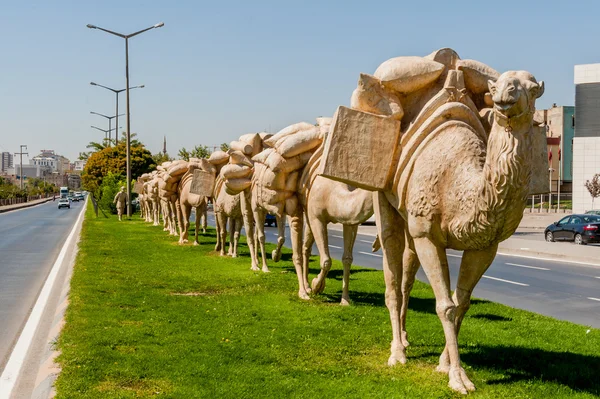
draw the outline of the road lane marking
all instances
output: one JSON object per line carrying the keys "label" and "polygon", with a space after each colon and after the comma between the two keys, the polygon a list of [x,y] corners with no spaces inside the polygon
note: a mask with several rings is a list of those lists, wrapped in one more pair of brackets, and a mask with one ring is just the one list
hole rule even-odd
{"label": "road lane marking", "polygon": [[520,264],[510,263],[505,263],[506,265],[518,267],[525,268],[540,270],[548,271],[551,270],[547,268],[530,266]]}
{"label": "road lane marking", "polygon": [[64,244],[61,249],[41,290],[39,295],[14,348],[0,378],[0,398],[9,398],[11,395],[32,342],[53,288],[57,277],[67,255],[68,248],[72,243],[75,237],[75,233],[77,229],[81,224],[87,203],[87,197],[81,209],[79,215]]}
{"label": "road lane marking", "polygon": [[600,267],[599,263],[584,262],[576,261],[571,261],[566,259],[557,259],[542,257],[531,256],[516,254],[501,252],[497,252],[497,255],[516,257],[520,258],[540,260],[544,261],[557,262],[590,266]]}
{"label": "road lane marking", "polygon": [[600,276],[598,276],[594,278],[599,279],[600,279]]}
{"label": "road lane marking", "polygon": [[343,239],[343,236],[336,235],[332,234],[330,234],[330,236]]}
{"label": "road lane marking", "polygon": [[498,278],[484,275],[481,277],[485,278],[498,281],[512,284],[522,286],[529,286],[529,284],[526,284],[512,281]]}
{"label": "road lane marking", "polygon": [[459,258],[462,258],[462,256],[460,255],[451,254],[447,254],[447,256]]}
{"label": "road lane marking", "polygon": [[359,239],[358,241],[365,243],[372,244],[374,240],[370,241]]}
{"label": "road lane marking", "polygon": [[588,299],[595,301],[599,301],[600,303],[600,298],[589,297],[586,299]]}
{"label": "road lane marking", "polygon": [[383,256],[375,253],[372,253],[360,251],[357,252],[364,255],[368,255],[376,257],[381,257]]}
{"label": "road lane marking", "polygon": [[342,247],[333,245],[331,244],[329,244],[329,246],[330,248],[343,249]]}

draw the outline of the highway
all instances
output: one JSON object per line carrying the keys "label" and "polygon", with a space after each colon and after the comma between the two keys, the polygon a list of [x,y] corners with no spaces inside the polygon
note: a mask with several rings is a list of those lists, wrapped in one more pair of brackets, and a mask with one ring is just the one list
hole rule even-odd
{"label": "highway", "polygon": [[[476,287],[472,296],[485,299],[579,324],[600,328],[600,267],[559,261],[553,261],[517,256],[497,254],[495,260]],[[353,264],[382,270],[382,258],[381,251],[372,254],[371,249],[374,228],[370,226],[361,226],[354,248]],[[329,243],[330,253],[333,258],[340,260],[343,253],[343,243],[342,232],[330,226],[329,233]],[[452,285],[456,283],[462,252],[447,250]],[[266,235],[269,242],[276,243],[278,230],[274,227],[265,227]],[[425,274],[421,268],[416,276],[420,281],[427,282]],[[214,215],[209,211],[209,224],[214,225]],[[286,246],[290,245],[289,231],[286,227]],[[315,245],[312,253],[319,255]],[[352,283],[350,283],[350,296],[352,299]],[[272,263],[269,256],[268,263]]]}
{"label": "highway", "polygon": [[57,209],[57,200],[29,208],[0,214],[0,371],[4,369],[5,365],[44,283],[67,237],[76,221],[84,202],[73,202],[70,209]]}

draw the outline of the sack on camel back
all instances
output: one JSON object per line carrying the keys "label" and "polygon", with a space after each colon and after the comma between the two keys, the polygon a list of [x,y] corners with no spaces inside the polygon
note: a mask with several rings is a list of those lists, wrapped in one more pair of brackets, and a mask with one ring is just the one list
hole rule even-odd
{"label": "sack on camel back", "polygon": [[441,75],[445,68],[444,64],[421,57],[415,56],[405,56],[392,58],[382,63],[377,69],[374,74],[375,77],[382,81],[383,85],[401,93],[408,93],[416,91],[434,82]]}
{"label": "sack on camel back", "polygon": [[166,191],[173,192],[177,190],[177,182],[168,182],[162,179],[160,179],[158,183],[158,188]]}
{"label": "sack on camel back", "polygon": [[208,160],[211,164],[216,165],[220,165],[228,162],[229,160],[229,156],[226,152],[219,150],[213,152],[210,156]]}
{"label": "sack on camel back", "polygon": [[277,142],[282,139],[297,132],[301,130],[305,130],[315,127],[311,124],[306,122],[301,122],[286,127],[268,139],[264,140],[264,143],[270,147],[275,147]]}
{"label": "sack on camel back", "polygon": [[184,161],[182,162],[178,162],[173,164],[166,170],[168,174],[172,177],[177,177],[181,176],[187,172],[188,170],[188,162]]}
{"label": "sack on camel back", "polygon": [[279,154],[285,158],[290,158],[311,150],[319,146],[322,142],[324,136],[319,126],[312,126],[310,129],[299,131],[280,140],[276,143],[275,148]]}
{"label": "sack on camel back", "polygon": [[276,173],[282,172],[285,173],[289,173],[297,170],[302,168],[308,161],[312,155],[312,151],[307,151],[293,157],[287,159],[283,157],[274,150],[268,157],[266,161],[266,165]]}
{"label": "sack on camel back", "polygon": [[238,141],[251,145],[251,149],[250,153],[247,153],[250,157],[262,151],[263,143],[262,138],[259,133],[251,133],[247,134],[241,135]]}
{"label": "sack on camel back", "polygon": [[229,153],[229,163],[232,164],[236,164],[245,165],[250,167],[254,166],[253,165],[250,159],[244,154],[241,151],[229,150],[228,155]]}
{"label": "sack on camel back", "polygon": [[246,177],[251,174],[252,168],[248,166],[244,165],[236,164],[228,164],[223,166],[220,173],[226,179],[231,179],[242,178]]}
{"label": "sack on camel back", "polygon": [[224,181],[224,182],[226,188],[226,192],[230,195],[236,195],[243,191],[251,186],[252,182],[249,178],[240,178],[236,179],[229,179]]}

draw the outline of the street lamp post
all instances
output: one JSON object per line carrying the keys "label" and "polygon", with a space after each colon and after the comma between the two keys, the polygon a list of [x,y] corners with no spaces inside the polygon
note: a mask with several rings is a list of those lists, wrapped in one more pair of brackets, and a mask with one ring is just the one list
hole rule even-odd
{"label": "street lamp post", "polygon": [[[116,110],[115,115],[117,115],[115,125],[118,125],[118,116],[122,115],[124,114],[122,114],[118,115],[118,114],[119,108],[118,103],[119,105],[119,94],[124,91],[126,91],[126,89],[120,89],[118,90],[101,85],[94,82],[90,82],[90,85],[102,87],[115,93],[116,97]],[[129,88],[130,90],[132,89],[139,88],[143,88],[146,86],[144,85],[137,85],[139,86],[134,86]],[[118,145],[118,131],[115,137],[115,145]]]}
{"label": "street lamp post", "polygon": [[[110,147],[111,141],[111,133],[109,133],[113,130],[111,127],[111,123],[113,118],[118,118],[118,116],[121,116],[125,114],[116,115],[111,117],[110,117],[106,115],[91,111],[90,110],[90,114],[93,114],[104,117],[104,118],[108,119],[108,124],[109,122],[108,129],[108,144]],[[117,122],[115,125],[118,125],[118,119]],[[118,130],[117,129],[116,135],[118,134]]]}
{"label": "street lamp post", "polygon": [[[90,126],[90,127],[103,132],[105,133],[105,141],[107,138],[107,136],[110,137],[110,133],[113,129],[114,130],[118,131],[118,128],[116,127],[109,130],[99,128],[99,127],[94,126]],[[120,126],[119,128],[121,128]]]}
{"label": "street lamp post", "polygon": [[127,217],[131,218],[131,175],[130,152],[130,139],[131,135],[130,126],[130,98],[129,94],[130,90],[129,85],[129,76],[128,53],[128,40],[133,37],[152,29],[164,26],[163,22],[159,23],[147,28],[128,35],[121,34],[113,31],[90,24],[86,25],[89,29],[98,29],[119,37],[125,39],[126,64],[125,68],[126,78],[126,103],[127,125],[127,132],[126,155],[127,177]]}

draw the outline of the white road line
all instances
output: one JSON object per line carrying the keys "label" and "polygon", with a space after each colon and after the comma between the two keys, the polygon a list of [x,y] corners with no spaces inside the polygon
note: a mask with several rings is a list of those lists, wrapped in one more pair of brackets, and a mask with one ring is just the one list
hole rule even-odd
{"label": "white road line", "polygon": [[279,234],[277,233],[271,233],[275,236],[279,236]]}
{"label": "white road line", "polygon": [[370,241],[359,239],[358,241],[365,243],[372,244],[373,242],[374,241]]}
{"label": "white road line", "polygon": [[526,284],[512,281],[498,278],[484,275],[481,277],[489,279],[503,282],[521,286],[529,286],[529,284]]}
{"label": "white road line", "polygon": [[336,235],[332,234],[330,234],[330,236],[343,239],[343,236]]}
{"label": "white road line", "polygon": [[576,264],[590,266],[600,267],[600,264],[596,263],[584,262],[576,261],[572,261],[565,259],[557,259],[541,257],[513,254],[509,253],[497,252],[497,255],[509,256],[514,257],[539,260],[545,261],[558,262],[572,264]]}
{"label": "white road line", "polygon": [[365,252],[359,251],[357,252],[364,255],[368,255],[376,257],[382,257],[382,255],[378,255],[380,254]]}
{"label": "white road line", "polygon": [[460,255],[451,254],[447,254],[447,256],[451,257],[462,258],[462,256]]}
{"label": "white road line", "polygon": [[67,254],[67,250],[75,237],[75,232],[81,223],[87,204],[87,197],[80,213],[57,258],[53,265],[34,306],[5,367],[0,378],[0,398],[7,398],[11,397],[12,392],[39,324],[58,274],[61,267]]}
{"label": "white road line", "polygon": [[600,279],[600,276],[598,276],[594,278],[599,279]]}
{"label": "white road line", "polygon": [[600,303],[600,298],[588,297],[587,299],[595,301],[599,301]]}
{"label": "white road line", "polygon": [[329,244],[329,246],[330,248],[343,249],[342,247],[333,245],[331,244]]}
{"label": "white road line", "polygon": [[518,267],[525,268],[540,270],[548,271],[551,270],[547,268],[530,266],[519,264],[509,263],[505,263],[506,265]]}

